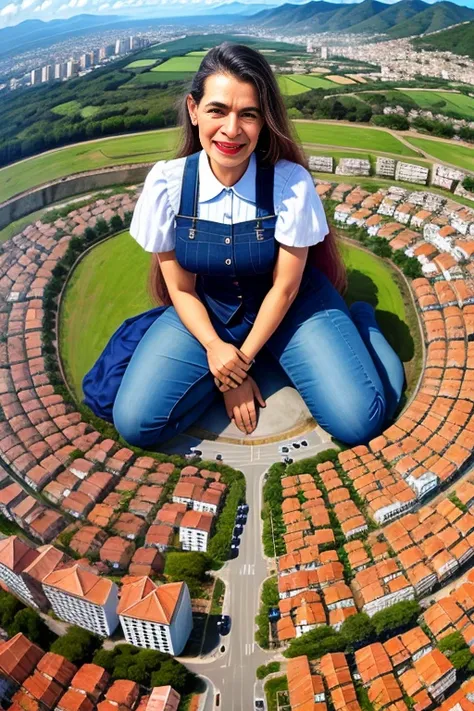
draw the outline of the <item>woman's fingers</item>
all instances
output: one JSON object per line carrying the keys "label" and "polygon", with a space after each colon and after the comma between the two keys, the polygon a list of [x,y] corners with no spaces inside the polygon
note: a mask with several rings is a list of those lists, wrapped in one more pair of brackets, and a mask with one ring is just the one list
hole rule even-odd
{"label": "woman's fingers", "polygon": [[247,408],[249,416],[250,430],[251,433],[256,427],[257,423],[257,417],[256,413],[255,404],[253,400],[252,402],[247,404]]}
{"label": "woman's fingers", "polygon": [[240,407],[238,406],[234,406],[233,410],[233,414],[236,426],[242,431],[246,434],[246,429],[244,423]]}

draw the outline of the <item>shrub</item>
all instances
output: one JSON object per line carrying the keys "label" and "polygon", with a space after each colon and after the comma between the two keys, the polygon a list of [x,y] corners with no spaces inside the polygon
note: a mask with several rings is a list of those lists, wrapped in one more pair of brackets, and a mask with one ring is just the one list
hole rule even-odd
{"label": "shrub", "polygon": [[58,638],[51,646],[50,651],[63,656],[71,662],[78,666],[91,661],[96,650],[101,646],[102,642],[99,637],[80,627],[76,626],[72,626],[64,636]]}

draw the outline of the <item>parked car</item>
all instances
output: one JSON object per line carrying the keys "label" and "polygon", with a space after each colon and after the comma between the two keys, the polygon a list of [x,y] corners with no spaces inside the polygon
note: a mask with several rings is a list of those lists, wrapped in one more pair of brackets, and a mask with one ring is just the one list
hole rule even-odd
{"label": "parked car", "polygon": [[238,557],[239,553],[239,548],[237,545],[233,544],[232,543],[230,547],[230,551],[229,555],[230,559],[234,559]]}
{"label": "parked car", "polygon": [[202,456],[202,452],[199,448],[192,446],[194,447],[190,447],[190,451],[194,453],[194,455],[198,456]]}
{"label": "parked car", "polygon": [[271,607],[268,613],[268,617],[270,622],[274,622],[279,620],[281,615],[278,607]]}
{"label": "parked car", "polygon": [[236,524],[234,528],[233,535],[233,537],[240,537],[243,531],[243,526],[240,524]]}
{"label": "parked car", "polygon": [[256,699],[255,700],[255,709],[256,711],[260,711],[265,709],[265,703],[263,699],[259,698],[258,698]]}
{"label": "parked car", "polygon": [[231,620],[230,616],[226,615],[221,615],[220,619],[217,621],[217,625],[220,635],[223,636],[227,635],[230,631],[231,625]]}
{"label": "parked car", "polygon": [[249,506],[246,504],[240,504],[238,507],[238,513],[247,515],[249,510]]}
{"label": "parked car", "polygon": [[304,439],[300,441],[300,445],[303,447],[307,447],[308,446],[308,442]]}
{"label": "parked car", "polygon": [[281,454],[285,454],[289,452],[289,447],[287,446],[280,446],[278,449],[279,453]]}
{"label": "parked car", "polygon": [[215,460],[218,461],[223,461],[223,455],[219,453],[218,452],[215,456]]}
{"label": "parked car", "polygon": [[231,541],[231,545],[240,546],[241,541],[239,537],[233,537]]}
{"label": "parked car", "polygon": [[246,524],[247,520],[247,516],[242,514],[236,517],[236,523],[243,526]]}
{"label": "parked car", "polygon": [[291,464],[293,463],[293,459],[287,456],[285,456],[283,460],[284,463],[287,464]]}
{"label": "parked car", "polygon": [[293,441],[292,446],[295,449],[299,449],[300,447],[300,443],[298,442],[294,442]]}

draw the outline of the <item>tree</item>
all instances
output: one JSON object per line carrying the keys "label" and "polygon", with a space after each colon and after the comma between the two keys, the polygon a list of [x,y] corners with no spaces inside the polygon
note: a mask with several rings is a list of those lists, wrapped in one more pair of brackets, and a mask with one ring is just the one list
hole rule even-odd
{"label": "tree", "polygon": [[90,662],[96,650],[100,648],[102,643],[99,637],[78,626],[72,626],[64,636],[58,638],[51,646],[50,651],[63,656],[71,662],[77,665]]}
{"label": "tree", "polygon": [[49,629],[37,612],[30,608],[26,608],[18,611],[12,623],[8,628],[8,633],[11,638],[20,632],[24,634],[30,641],[48,650],[50,645],[57,637]]}
{"label": "tree", "polygon": [[156,686],[171,685],[179,694],[190,692],[193,688],[195,684],[195,675],[189,672],[182,664],[171,658],[161,664],[160,668],[151,675],[151,686]]}
{"label": "tree", "polygon": [[375,633],[375,629],[371,618],[365,613],[358,613],[347,618],[344,622],[340,630],[340,632],[344,639],[347,646],[353,647],[357,647],[369,644]]}
{"label": "tree", "polygon": [[119,214],[114,214],[116,215],[113,215],[109,222],[110,228],[112,232],[117,232],[123,229],[124,225],[123,221]]}
{"label": "tree", "polygon": [[377,636],[392,636],[396,631],[413,626],[421,612],[421,609],[417,601],[401,601],[384,610],[382,610],[373,615],[372,620]]}
{"label": "tree", "polygon": [[24,604],[19,601],[16,597],[5,592],[1,591],[0,600],[0,627],[7,629],[12,625],[15,617],[18,612],[24,609],[26,609]]}
{"label": "tree", "polygon": [[325,654],[331,652],[339,652],[344,651],[346,644],[342,635],[329,626],[324,625],[311,630],[300,637],[291,641],[288,649],[284,652],[284,656],[291,658],[306,654],[310,660],[320,658]]}
{"label": "tree", "polygon": [[197,552],[171,552],[166,556],[165,574],[170,580],[178,582],[190,577],[202,582],[206,580],[207,576],[207,572],[211,566],[211,562],[209,558],[205,553]]}

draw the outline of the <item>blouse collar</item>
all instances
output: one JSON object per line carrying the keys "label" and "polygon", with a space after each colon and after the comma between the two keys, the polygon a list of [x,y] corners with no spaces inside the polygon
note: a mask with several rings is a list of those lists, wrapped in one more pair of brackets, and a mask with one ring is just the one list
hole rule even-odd
{"label": "blouse collar", "polygon": [[[215,198],[227,189],[216,177],[212,172],[206,152],[202,150],[199,157],[199,202],[201,203],[209,201]],[[236,184],[229,188],[240,198],[251,203],[255,204],[256,200],[256,191],[255,187],[256,175],[256,158],[254,153],[252,153],[246,171]]]}

